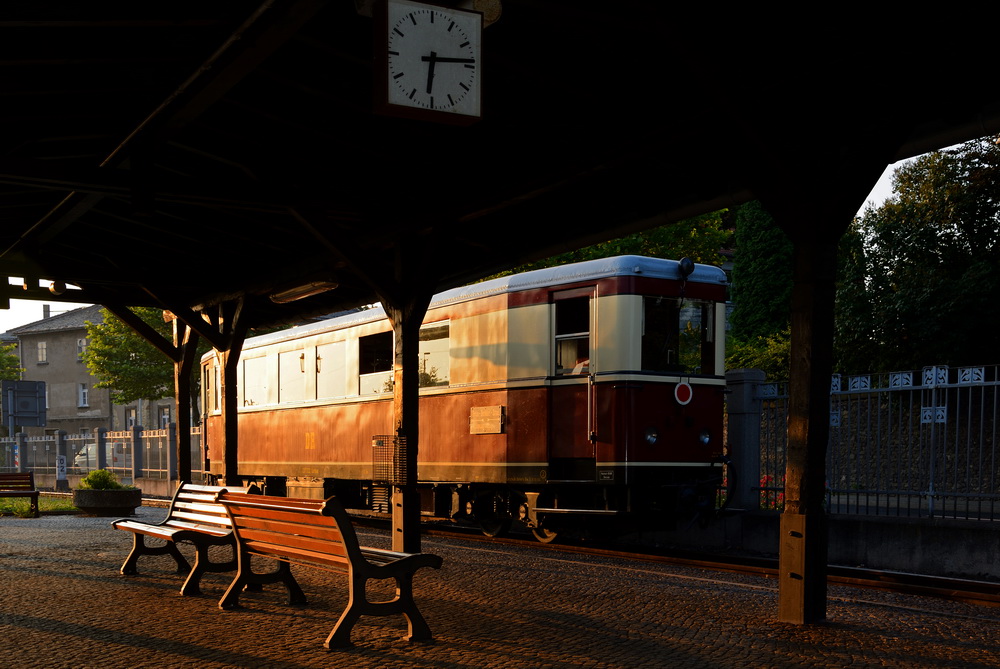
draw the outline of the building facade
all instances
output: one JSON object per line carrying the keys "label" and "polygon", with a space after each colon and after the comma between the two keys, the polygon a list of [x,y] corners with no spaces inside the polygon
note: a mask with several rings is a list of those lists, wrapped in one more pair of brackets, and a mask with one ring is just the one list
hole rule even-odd
{"label": "building facade", "polygon": [[125,430],[137,425],[150,429],[165,427],[173,420],[174,399],[142,400],[126,405],[115,405],[110,399],[110,390],[96,387],[98,380],[89,371],[81,357],[88,345],[86,322],[99,323],[103,321],[102,307],[94,305],[52,315],[44,304],[43,319],[8,331],[3,339],[16,338],[24,380],[46,382],[46,427],[22,429],[28,436],[40,436],[61,431],[71,434],[88,434],[100,428],[108,430]]}

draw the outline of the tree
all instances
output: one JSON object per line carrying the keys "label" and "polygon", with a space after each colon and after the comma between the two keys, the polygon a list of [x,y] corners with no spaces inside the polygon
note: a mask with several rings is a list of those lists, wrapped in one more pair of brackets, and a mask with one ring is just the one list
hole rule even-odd
{"label": "tree", "polygon": [[20,380],[21,375],[25,371],[20,365],[20,358],[15,352],[17,348],[16,344],[0,345],[0,379],[5,380]]}
{"label": "tree", "polygon": [[836,301],[835,305],[834,368],[843,373],[864,373],[874,370],[873,361],[878,358],[879,352],[872,328],[876,320],[866,270],[867,255],[864,246],[864,239],[859,221],[855,220],[841,239],[838,251],[838,271]]}
{"label": "tree", "polygon": [[[872,350],[869,371],[909,370],[937,364],[954,365],[989,363],[996,355],[1000,338],[1000,312],[995,305],[995,296],[1000,293],[1000,148],[991,137],[965,143],[954,149],[926,154],[897,168],[893,180],[894,193],[880,208],[868,207],[858,224],[861,253],[852,258],[854,276],[838,290],[838,335],[844,338],[848,327],[864,329],[865,344]],[[856,372],[864,360],[845,358]]]}
{"label": "tree", "polygon": [[744,343],[771,336],[784,331],[789,326],[793,254],[792,243],[759,202],[753,201],[740,206],[736,212],[735,253],[733,271],[732,299],[735,306],[731,317],[732,337]]}
{"label": "tree", "polygon": [[[92,375],[99,380],[95,387],[109,389],[112,402],[118,404],[125,404],[142,399],[152,400],[172,396],[174,391],[173,364],[167,357],[110,312],[102,308],[103,323],[86,322],[88,345],[82,357]],[[132,309],[138,316],[168,340],[172,339],[172,325],[164,321],[162,309],[144,307]]]}
{"label": "tree", "polygon": [[758,201],[752,201],[738,207],[735,218],[735,252],[733,270],[731,329],[727,349],[727,367],[731,369],[740,368],[760,368],[772,378],[787,378],[790,350],[790,301],[791,297],[793,250],[791,242]]}
{"label": "tree", "polygon": [[641,255],[651,257],[675,259],[687,257],[699,263],[720,265],[723,259],[719,252],[726,244],[731,234],[727,227],[727,209],[714,212],[582,248],[518,267],[502,274],[509,274],[595,259],[624,255]]}

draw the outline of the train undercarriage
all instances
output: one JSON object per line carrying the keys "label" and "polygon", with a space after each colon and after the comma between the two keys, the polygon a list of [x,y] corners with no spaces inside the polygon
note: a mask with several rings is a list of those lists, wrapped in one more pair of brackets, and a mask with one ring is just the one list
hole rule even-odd
{"label": "train undercarriage", "polygon": [[[531,487],[488,483],[429,483],[419,485],[422,514],[427,517],[444,518],[457,523],[476,527],[486,536],[501,537],[513,530],[529,532],[540,542],[549,543],[561,536],[596,539],[607,539],[638,531],[678,529],[696,524],[704,527],[720,513],[727,497],[723,488],[723,468],[701,466],[699,476],[676,481],[667,480],[647,485],[596,485],[591,482],[563,482]],[[366,481],[331,479],[300,479],[268,476],[255,480],[270,494],[319,498],[336,494],[347,508],[380,514],[390,514],[391,486]]]}

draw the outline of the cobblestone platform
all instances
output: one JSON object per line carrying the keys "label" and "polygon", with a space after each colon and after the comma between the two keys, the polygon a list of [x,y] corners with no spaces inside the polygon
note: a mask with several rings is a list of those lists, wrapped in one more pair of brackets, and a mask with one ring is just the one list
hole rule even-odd
{"label": "cobblestone platform", "polygon": [[[774,581],[617,559],[597,558],[424,537],[423,549],[444,556],[442,570],[420,570],[414,581],[415,598],[436,636],[434,643],[404,642],[405,624],[401,618],[362,618],[354,630],[355,649],[328,652],[322,645],[346,602],[346,578],[305,568],[297,572],[311,603],[304,607],[285,606],[280,585],[241,597],[242,609],[222,612],[216,605],[229,580],[225,575],[206,575],[202,598],[179,597],[181,581],[169,557],[142,557],[138,576],[124,577],[117,572],[130,547],[131,535],[111,529],[109,519],[46,515],[39,519],[0,517],[0,631],[4,666],[93,668],[234,667],[417,667],[454,668],[517,667],[1000,667],[1000,610],[843,588],[831,588],[827,623],[801,627],[776,622],[777,591]],[[387,534],[361,528],[362,543],[386,546]],[[136,516],[154,523],[165,515],[163,508],[141,507]]]}

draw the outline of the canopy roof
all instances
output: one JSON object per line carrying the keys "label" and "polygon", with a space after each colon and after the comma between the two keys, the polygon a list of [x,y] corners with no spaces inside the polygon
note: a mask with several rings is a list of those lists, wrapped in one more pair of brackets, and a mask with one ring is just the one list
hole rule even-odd
{"label": "canopy roof", "polygon": [[[967,31],[951,31],[936,18],[927,25],[954,42],[859,29],[860,22],[790,28],[789,17],[681,14],[660,1],[495,0],[482,3],[496,20],[483,31],[483,117],[471,126],[437,124],[373,114],[374,25],[368,0],[271,0],[254,6],[244,0],[34,1],[5,3],[0,31],[0,272],[29,280],[17,297],[197,311],[238,299],[250,325],[272,324],[367,303],[418,275],[437,292],[531,259],[756,198],[773,210],[804,201],[852,215],[887,163],[1000,129],[1000,92],[982,75],[994,58],[988,43],[959,43]],[[280,305],[267,297],[277,290],[317,281],[336,282],[338,289]],[[54,280],[80,287],[54,299],[37,281]],[[816,223],[803,216],[803,231]]]}

